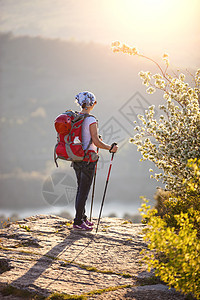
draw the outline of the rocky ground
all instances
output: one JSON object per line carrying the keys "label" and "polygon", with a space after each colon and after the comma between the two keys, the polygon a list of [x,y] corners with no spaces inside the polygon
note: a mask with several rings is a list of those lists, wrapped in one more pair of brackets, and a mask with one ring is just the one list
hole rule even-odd
{"label": "rocky ground", "polygon": [[[98,233],[92,232],[77,232],[72,229],[72,224],[64,218],[52,215],[38,215],[10,224],[5,228],[0,230],[0,299],[35,299],[39,297],[53,299],[74,299],[76,295],[81,296],[76,299],[119,299],[156,300],[160,299],[165,300],[180,300],[185,298],[173,289],[169,290],[166,286],[154,279],[153,272],[148,273],[146,265],[140,261],[142,257],[140,251],[146,247],[142,237],[142,230],[145,225],[139,224],[133,224],[120,218],[102,218]],[[72,296],[67,298],[66,294]],[[63,294],[58,296],[55,293]]]}

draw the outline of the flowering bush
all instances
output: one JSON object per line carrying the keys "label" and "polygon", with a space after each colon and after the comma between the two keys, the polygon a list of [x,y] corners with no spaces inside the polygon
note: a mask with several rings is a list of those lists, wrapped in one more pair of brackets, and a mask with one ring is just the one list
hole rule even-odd
{"label": "flowering bush", "polygon": [[200,258],[199,254],[200,248],[200,195],[198,189],[200,185],[200,161],[195,160],[189,160],[188,167],[194,170],[194,177],[186,184],[187,192],[187,200],[179,198],[168,201],[166,196],[164,204],[165,212],[162,217],[158,215],[158,209],[153,209],[147,204],[148,200],[145,199],[140,210],[143,217],[143,222],[148,223],[148,227],[144,230],[145,234],[144,238],[148,243],[148,250],[143,252],[145,255],[144,259],[148,264],[149,268],[155,268],[155,274],[170,286],[174,286],[178,290],[186,294],[190,293],[198,299],[200,299]]}
{"label": "flowering bush", "polygon": [[147,204],[148,200],[144,199],[145,203],[142,204],[141,213],[143,217],[143,221],[149,225],[145,228],[145,234],[144,238],[148,243],[148,250],[144,250],[146,260],[150,269],[155,267],[155,274],[169,285],[186,294],[191,293],[196,299],[200,299],[200,187],[200,111],[199,107],[200,95],[200,70],[199,68],[193,77],[193,87],[186,83],[184,74],[176,75],[171,75],[167,72],[169,64],[168,54],[164,54],[163,59],[166,65],[164,69],[155,61],[139,53],[136,48],[132,48],[119,42],[114,42],[112,45],[114,52],[121,52],[133,55],[137,55],[149,59],[158,66],[160,73],[152,75],[149,71],[139,73],[144,85],[147,86],[147,93],[152,94],[158,89],[163,91],[163,96],[165,100],[165,105],[160,105],[159,107],[162,113],[157,121],[155,118],[154,105],[150,106],[144,116],[140,115],[138,116],[141,121],[141,125],[135,127],[137,133],[130,141],[136,144],[143,157],[142,160],[151,160],[163,173],[151,175],[157,180],[161,180],[169,192],[159,191],[156,196],[159,201],[157,205],[157,209],[153,209]]}
{"label": "flowering bush", "polygon": [[[189,181],[185,182],[185,186],[186,192],[185,197],[172,197],[170,192],[163,191],[162,189],[158,189],[157,193],[155,194],[155,198],[157,203],[155,207],[157,212],[156,215],[164,219],[168,226],[176,228],[174,229],[179,229],[177,221],[176,215],[180,215],[182,213],[188,213],[190,219],[193,217],[193,212],[195,211],[200,213],[200,195],[199,191],[200,185],[200,160],[194,159],[190,159],[187,165],[187,168],[190,168],[192,173],[193,173],[193,177]],[[193,224],[195,229],[197,230],[197,235],[200,239],[200,224],[195,222]]]}
{"label": "flowering bush", "polygon": [[162,56],[165,63],[165,68],[161,68],[159,64],[150,58],[140,54],[136,48],[132,48],[119,42],[114,42],[112,45],[114,52],[122,52],[131,55],[138,55],[154,62],[157,66],[160,72],[153,75],[148,71],[139,73],[144,85],[147,86],[147,93],[152,94],[158,89],[163,91],[163,97],[166,101],[164,105],[159,106],[161,113],[158,121],[155,117],[155,105],[150,106],[144,115],[137,115],[141,121],[141,125],[135,127],[137,134],[129,140],[135,144],[142,155],[142,160],[151,160],[162,172],[152,175],[153,178],[164,183],[167,190],[171,191],[177,196],[185,197],[186,187],[186,182],[193,177],[193,171],[187,167],[188,160],[192,158],[200,158],[200,112],[199,108],[200,94],[200,70],[199,68],[193,77],[191,74],[193,81],[193,87],[186,83],[184,74],[171,76],[168,72],[169,61],[167,53]]}
{"label": "flowering bush", "polygon": [[[159,216],[156,216],[157,210],[151,209],[145,202],[142,208],[143,216],[148,219],[148,226],[145,230],[145,235],[144,239],[148,242],[148,250],[142,252],[145,254],[144,260],[148,263],[149,269],[155,268],[155,274],[158,276],[171,287],[172,285],[177,290],[186,294],[190,293],[198,299],[200,299],[200,258],[199,254],[200,248],[200,240],[197,236],[197,229],[194,228],[194,223],[198,224],[198,228],[200,225],[200,212],[190,209],[188,213],[181,212],[179,215],[174,215],[179,228],[178,232],[174,227],[169,227],[166,221]],[[152,250],[157,250],[153,252]]]}

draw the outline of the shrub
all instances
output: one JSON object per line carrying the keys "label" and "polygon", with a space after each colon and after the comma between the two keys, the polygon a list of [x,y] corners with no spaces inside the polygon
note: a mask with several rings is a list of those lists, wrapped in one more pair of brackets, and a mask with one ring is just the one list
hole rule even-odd
{"label": "shrub", "polygon": [[168,226],[167,222],[159,216],[156,216],[157,210],[149,208],[146,203],[143,206],[142,211],[144,218],[148,219],[148,226],[145,230],[145,235],[144,239],[148,242],[148,250],[144,251],[145,255],[144,259],[148,262],[149,270],[155,267],[155,274],[160,277],[162,281],[166,282],[170,287],[173,286],[177,290],[187,294],[191,293],[198,299],[200,299],[200,257],[199,253],[200,249],[200,240],[197,235],[197,229],[193,228],[195,223],[200,227],[200,213],[190,209],[188,213],[181,212],[179,215],[173,215],[177,223],[178,230],[174,227]]}
{"label": "shrub", "polygon": [[152,209],[148,204],[147,206],[148,200],[144,199],[144,203],[142,204],[141,213],[143,217],[143,221],[149,225],[145,230],[145,235],[144,239],[148,242],[148,249],[145,253],[145,259],[148,264],[149,268],[155,268],[155,274],[170,286],[174,286],[178,290],[187,294],[190,293],[200,300],[200,213],[200,196],[199,192],[200,178],[200,160],[195,159],[189,161],[187,165],[190,168],[194,171],[194,177],[189,180],[186,184],[187,193],[185,198],[178,197],[168,198],[165,192],[160,193],[159,196],[162,208],[159,212],[156,208]]}
{"label": "shrub", "polygon": [[148,243],[148,250],[144,250],[145,256],[149,269],[155,268],[155,274],[170,286],[174,287],[179,291],[188,294],[190,293],[200,300],[200,187],[200,110],[199,106],[200,96],[200,69],[197,70],[193,77],[193,87],[186,83],[184,73],[171,75],[167,72],[169,64],[168,55],[164,53],[163,58],[166,65],[165,69],[161,68],[159,64],[150,58],[140,54],[136,48],[132,48],[119,42],[113,42],[113,52],[121,52],[146,58],[155,63],[159,69],[160,73],[152,75],[149,71],[139,73],[144,85],[148,86],[147,93],[152,94],[158,89],[164,92],[163,96],[166,102],[165,105],[160,105],[161,114],[159,120],[155,120],[154,105],[150,106],[143,116],[139,114],[140,125],[134,128],[138,132],[130,141],[134,143],[142,155],[142,160],[150,160],[163,172],[150,176],[164,183],[167,192],[160,190],[156,193],[157,206],[153,209],[148,205],[148,201],[144,197],[144,202],[140,210],[143,217],[143,222],[149,224],[145,229],[145,234],[144,238]]}

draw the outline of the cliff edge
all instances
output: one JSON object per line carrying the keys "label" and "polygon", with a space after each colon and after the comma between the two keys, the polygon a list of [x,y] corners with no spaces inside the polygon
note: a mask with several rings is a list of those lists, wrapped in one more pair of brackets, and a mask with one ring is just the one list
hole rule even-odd
{"label": "cliff edge", "polygon": [[120,218],[103,218],[100,224],[98,233],[96,235],[94,230],[91,232],[78,232],[73,230],[71,222],[63,218],[52,215],[36,215],[8,225],[0,231],[0,299],[47,299],[120,299],[155,300],[159,299],[166,300],[179,300],[185,298],[173,289],[169,289],[155,278],[152,272],[148,273],[146,264],[141,263],[142,256],[140,252],[146,247],[142,237],[142,230],[145,225],[139,224],[133,224]]}

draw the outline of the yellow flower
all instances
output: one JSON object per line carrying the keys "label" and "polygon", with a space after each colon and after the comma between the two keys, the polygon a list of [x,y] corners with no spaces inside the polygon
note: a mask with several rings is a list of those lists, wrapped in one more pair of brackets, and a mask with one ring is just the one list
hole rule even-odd
{"label": "yellow flower", "polygon": [[166,53],[164,53],[162,59],[163,57],[163,59],[168,67],[169,65],[169,55]]}
{"label": "yellow flower", "polygon": [[149,94],[151,94],[155,93],[156,89],[152,87],[150,87],[145,91]]}
{"label": "yellow flower", "polygon": [[115,41],[111,43],[111,47],[119,47],[120,46],[120,42],[119,41]]}
{"label": "yellow flower", "polygon": [[138,54],[138,50],[134,47],[130,50],[132,51],[132,55],[134,55]]}
{"label": "yellow flower", "polygon": [[182,82],[183,81],[185,80],[185,76],[182,72],[179,76],[179,78]]}
{"label": "yellow flower", "polygon": [[163,59],[168,59],[169,55],[166,53],[163,54]]}
{"label": "yellow flower", "polygon": [[170,96],[168,95],[170,94],[164,93],[163,98],[166,100],[168,100]]}
{"label": "yellow flower", "polygon": [[111,50],[115,53],[119,53],[120,51],[120,49],[118,48],[114,48]]}

